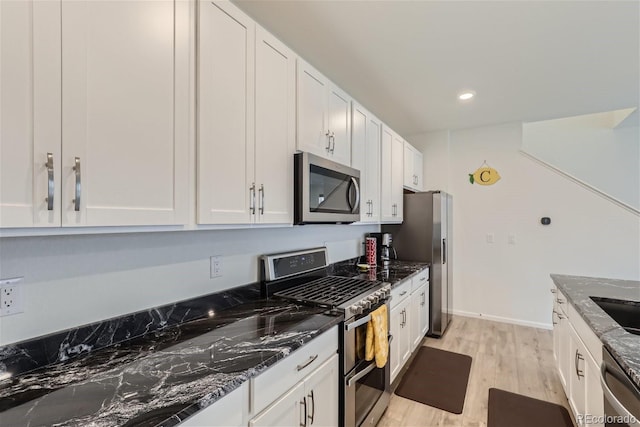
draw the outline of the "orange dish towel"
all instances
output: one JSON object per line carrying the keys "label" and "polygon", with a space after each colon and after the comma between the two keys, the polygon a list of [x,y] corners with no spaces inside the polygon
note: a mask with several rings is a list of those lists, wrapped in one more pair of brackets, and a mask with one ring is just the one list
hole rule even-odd
{"label": "orange dish towel", "polygon": [[371,313],[371,320],[367,323],[365,360],[369,361],[375,359],[376,365],[379,369],[383,367],[387,364],[389,347],[388,338],[388,315],[387,306],[383,305]]}

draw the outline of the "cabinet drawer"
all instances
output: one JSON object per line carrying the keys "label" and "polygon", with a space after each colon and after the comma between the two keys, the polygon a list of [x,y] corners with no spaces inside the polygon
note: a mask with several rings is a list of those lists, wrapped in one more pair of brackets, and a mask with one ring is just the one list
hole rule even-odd
{"label": "cabinet drawer", "polygon": [[418,289],[427,283],[428,283],[429,277],[429,269],[427,268],[419,272],[417,276],[413,277],[412,282],[412,292],[416,291]]}
{"label": "cabinet drawer", "polygon": [[412,279],[408,279],[400,283],[395,285],[391,292],[391,300],[390,304],[391,308],[398,306],[404,299],[408,298],[412,290],[412,285],[413,281]]}
{"label": "cabinet drawer", "polygon": [[338,351],[338,325],[331,329],[317,337],[268,369],[258,376],[251,379],[251,413],[257,414],[301,380]]}

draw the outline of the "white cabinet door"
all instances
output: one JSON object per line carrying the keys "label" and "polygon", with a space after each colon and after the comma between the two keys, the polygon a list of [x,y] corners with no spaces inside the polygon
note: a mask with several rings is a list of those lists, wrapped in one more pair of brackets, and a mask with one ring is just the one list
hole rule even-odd
{"label": "white cabinet door", "polygon": [[404,141],[403,153],[404,163],[403,186],[416,191],[422,191],[423,185],[423,158],[422,153],[406,141]]}
{"label": "white cabinet door", "polygon": [[[0,227],[60,226],[61,186],[61,116],[60,9],[60,1],[24,1],[0,1],[0,216]],[[50,158],[50,167],[45,166]]]}
{"label": "white cabinet door", "polygon": [[[581,341],[573,327],[569,326],[569,352],[570,358],[569,376],[568,380],[569,384],[569,402],[573,410],[575,415],[585,415],[586,394],[585,377],[585,372],[584,368],[586,351]],[[580,421],[578,425],[583,425]]]}
{"label": "white cabinet door", "polygon": [[380,205],[381,221],[385,222],[392,221],[395,219],[394,213],[395,209],[393,200],[392,159],[393,133],[384,125],[382,129],[381,144],[381,200]]}
{"label": "white cabinet door", "polygon": [[402,222],[403,218],[403,173],[404,141],[398,135],[394,134],[392,144],[391,154],[392,164],[391,190],[394,209],[393,222]]}
{"label": "white cabinet door", "polygon": [[421,288],[413,292],[411,296],[410,309],[410,313],[409,317],[410,321],[410,337],[411,339],[410,348],[412,352],[421,342],[424,335],[421,335],[422,299],[423,288]]}
{"label": "white cabinet door", "polygon": [[[604,414],[604,406],[602,386],[600,380],[600,368],[588,351],[585,354],[584,368],[585,372],[585,389],[586,394],[585,401],[585,413],[597,417],[601,420]],[[604,423],[592,423],[588,426],[603,427]]]}
{"label": "white cabinet door", "polygon": [[416,319],[412,321],[412,325],[415,325],[415,329],[412,329],[412,337],[417,341],[412,344],[414,348],[419,345],[428,330],[428,282],[426,282],[416,289],[412,295],[412,302],[414,308],[411,315],[415,314]]}
{"label": "white cabinet door", "polygon": [[351,98],[342,90],[333,84],[329,84],[328,101],[328,129],[331,133],[331,145],[329,153],[329,158],[334,161],[350,166],[351,160]]}
{"label": "white cabinet door", "polygon": [[405,141],[403,149],[404,161],[404,165],[403,172],[404,170],[403,186],[410,188],[415,188],[415,180],[414,159],[415,151],[414,147]]}
{"label": "white cabinet door", "polygon": [[559,310],[558,313],[559,318],[557,327],[559,344],[558,351],[559,365],[558,363],[560,379],[566,394],[569,395],[570,385],[569,379],[571,374],[570,370],[571,366],[570,345],[570,338],[569,334],[570,326],[566,315]]}
{"label": "white cabinet door", "polygon": [[304,412],[305,408],[304,403],[304,382],[300,382],[250,421],[249,422],[249,427],[287,427],[305,425],[304,420]]}
{"label": "white cabinet door", "polygon": [[187,222],[188,204],[189,96],[189,49],[190,13],[188,2],[166,0],[160,1],[63,1],[61,10],[62,26],[62,209],[62,224],[68,226],[143,225],[182,224]]}
{"label": "white cabinet door", "polygon": [[423,175],[424,177],[423,168],[423,154],[415,148],[413,161],[415,166],[413,167],[416,180],[414,188],[417,191],[423,191],[424,186],[423,181]]}
{"label": "white cabinet door", "polygon": [[360,185],[362,193],[361,200],[361,222],[379,222],[380,218],[380,150],[381,122],[363,107],[354,102],[352,109],[351,166],[360,171]]}
{"label": "white cabinet door", "polygon": [[393,339],[390,346],[390,359],[391,381],[393,381],[404,365],[411,353],[411,340],[410,333],[411,311],[411,298],[406,298],[391,310],[390,320],[391,324],[390,329]]}
{"label": "white cabinet door", "polygon": [[198,150],[197,156],[198,160],[198,224],[226,224],[249,223],[255,201],[254,162],[254,82],[255,24],[250,18],[229,2],[199,2],[199,29]]}
{"label": "white cabinet door", "polygon": [[302,400],[307,403],[307,425],[312,426],[337,426],[339,418],[338,400],[339,374],[339,370],[338,355],[334,355],[308,377],[305,380],[305,397],[307,398]]}
{"label": "white cabinet door", "polygon": [[257,223],[293,223],[293,155],[295,151],[295,57],[292,51],[261,27],[256,27],[256,66],[255,107],[256,111],[255,122],[255,181],[257,188],[257,208],[255,216]]}
{"label": "white cabinet door", "polygon": [[382,128],[382,124],[375,116],[370,116],[367,123],[367,148],[365,152],[366,164],[366,180],[365,184],[366,192],[370,201],[370,209],[371,215],[367,218],[372,222],[379,222],[381,206],[380,201],[380,175],[381,171],[380,154],[380,149]]}
{"label": "white cabinet door", "polygon": [[329,82],[325,77],[302,59],[298,58],[297,63],[297,148],[302,151],[306,151],[327,158],[330,148],[330,140],[327,133],[328,120],[327,116],[328,106],[327,90]]}

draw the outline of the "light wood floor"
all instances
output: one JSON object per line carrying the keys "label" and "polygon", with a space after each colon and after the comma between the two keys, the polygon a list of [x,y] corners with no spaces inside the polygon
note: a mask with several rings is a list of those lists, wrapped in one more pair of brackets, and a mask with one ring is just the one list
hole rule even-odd
{"label": "light wood floor", "polygon": [[488,389],[494,387],[562,405],[570,410],[556,370],[553,354],[552,331],[490,321],[482,319],[455,316],[442,339],[425,338],[423,345],[469,355],[473,358],[463,413],[459,415],[454,414],[397,396],[393,394],[388,408],[377,427],[419,426],[486,427],[487,417]]}

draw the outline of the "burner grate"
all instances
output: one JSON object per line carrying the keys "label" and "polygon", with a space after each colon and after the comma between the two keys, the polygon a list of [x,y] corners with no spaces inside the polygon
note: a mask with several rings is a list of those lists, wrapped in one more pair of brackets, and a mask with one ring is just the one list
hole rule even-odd
{"label": "burner grate", "polygon": [[372,288],[382,285],[383,282],[333,276],[328,276],[311,281],[306,284],[287,289],[273,294],[276,296],[294,300],[301,303],[314,304],[325,307],[335,308],[341,304],[354,298]]}

